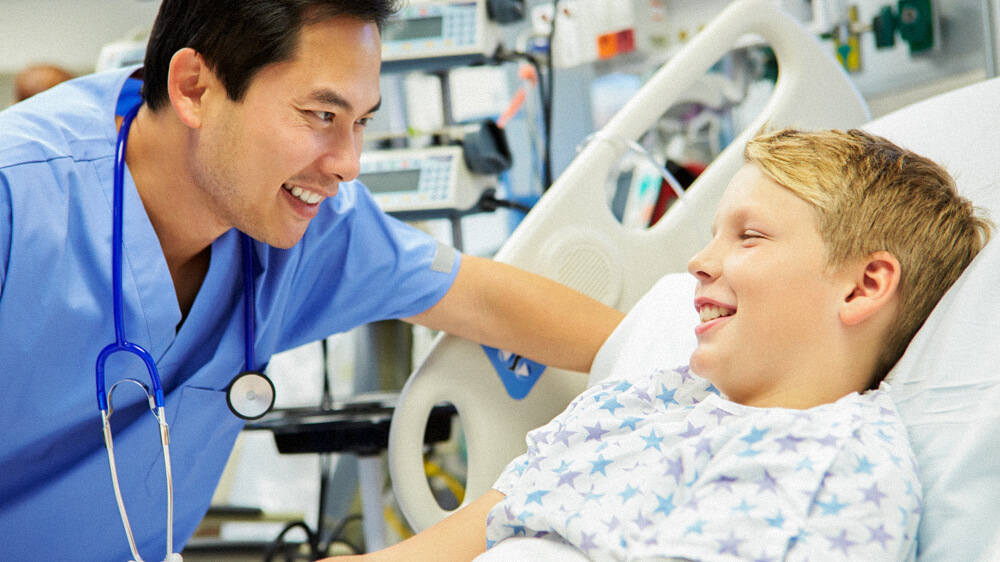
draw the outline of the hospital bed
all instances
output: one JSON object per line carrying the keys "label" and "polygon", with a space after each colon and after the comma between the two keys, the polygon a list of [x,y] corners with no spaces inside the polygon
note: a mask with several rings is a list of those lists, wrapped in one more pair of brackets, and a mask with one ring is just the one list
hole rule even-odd
{"label": "hospital bed", "polygon": [[[956,178],[960,191],[1000,220],[1000,80],[992,80],[929,99],[870,123],[866,105],[841,69],[807,31],[764,0],[735,1],[650,79],[637,95],[588,143],[499,252],[496,259],[551,277],[629,314],[601,350],[589,376],[547,368],[525,398],[512,399],[495,371],[484,347],[447,335],[440,336],[428,357],[407,382],[395,410],[389,439],[389,466],[395,493],[404,515],[415,530],[423,530],[447,515],[436,503],[423,471],[421,434],[432,406],[446,401],[455,405],[466,436],[468,459],[466,503],[486,492],[508,462],[525,451],[525,432],[549,421],[586,387],[614,369],[685,363],[694,345],[693,279],[685,271],[687,261],[707,240],[715,206],[729,179],[741,164],[744,141],[764,123],[809,129],[862,127],[940,162]],[[917,553],[920,560],[1000,560],[1000,406],[1000,371],[997,344],[1000,332],[1000,241],[988,245],[937,307],[888,378],[917,456],[925,498]],[[699,77],[749,33],[765,40],[775,52],[780,72],[771,98],[760,116],[703,173],[686,194],[655,226],[644,230],[624,228],[608,210],[605,187],[620,157]],[[627,356],[617,353],[622,347],[645,351]]]}

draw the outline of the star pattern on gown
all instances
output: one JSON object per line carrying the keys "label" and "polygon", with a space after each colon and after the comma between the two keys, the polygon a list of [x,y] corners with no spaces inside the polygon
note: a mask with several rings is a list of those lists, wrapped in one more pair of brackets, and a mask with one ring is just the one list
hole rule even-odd
{"label": "star pattern on gown", "polygon": [[920,505],[920,489],[903,428],[888,398],[858,400],[843,406],[829,405],[830,414],[807,411],[751,409],[726,401],[709,383],[684,368],[601,384],[583,393],[561,416],[528,435],[528,453],[512,462],[496,485],[507,497],[488,514],[487,545],[512,536],[542,537],[570,543],[589,556],[598,559],[670,555],[670,545],[687,545],[689,555],[741,560],[781,560],[794,551],[798,560],[851,560],[870,547],[885,553],[900,551],[915,535]]}
{"label": "star pattern on gown", "polygon": [[604,458],[603,454],[599,455],[597,460],[591,461],[587,461],[592,463],[592,469],[590,473],[591,475],[599,472],[600,473],[605,476],[607,476],[606,471],[606,467],[614,462]]}
{"label": "star pattern on gown", "polygon": [[602,428],[599,422],[593,426],[589,427],[585,427],[588,434],[585,441],[595,440],[600,442],[603,435],[608,432]]}
{"label": "star pattern on gown", "polygon": [[643,450],[653,448],[659,451],[661,450],[660,445],[664,438],[655,434],[655,429],[651,428],[649,434],[643,437],[643,439],[645,442],[645,446]]}

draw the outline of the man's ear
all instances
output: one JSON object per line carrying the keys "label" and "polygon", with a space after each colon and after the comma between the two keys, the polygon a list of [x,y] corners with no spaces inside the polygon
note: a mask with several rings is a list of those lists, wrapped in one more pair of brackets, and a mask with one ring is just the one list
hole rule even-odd
{"label": "man's ear", "polygon": [[214,77],[204,60],[194,49],[185,48],[176,52],[170,61],[167,88],[170,101],[181,121],[190,128],[199,128],[201,124],[203,98],[210,79]]}
{"label": "man's ear", "polygon": [[870,318],[894,301],[901,278],[901,266],[895,256],[885,251],[877,251],[862,259],[855,272],[850,290],[840,307],[840,320],[848,325],[856,325]]}

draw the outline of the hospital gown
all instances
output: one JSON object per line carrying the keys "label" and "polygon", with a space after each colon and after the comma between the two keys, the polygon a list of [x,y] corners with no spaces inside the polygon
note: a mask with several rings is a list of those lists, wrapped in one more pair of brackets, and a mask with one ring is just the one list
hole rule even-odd
{"label": "hospital gown", "polygon": [[725,400],[711,384],[683,368],[608,382],[588,389],[550,423],[528,434],[528,452],[510,463],[493,487],[507,496],[490,511],[487,526],[488,547],[511,537],[536,537],[568,543],[593,560],[630,560],[669,557],[697,560],[913,560],[921,499],[915,463],[904,429],[885,386],[861,395],[853,393],[835,402],[806,410],[748,407]]}

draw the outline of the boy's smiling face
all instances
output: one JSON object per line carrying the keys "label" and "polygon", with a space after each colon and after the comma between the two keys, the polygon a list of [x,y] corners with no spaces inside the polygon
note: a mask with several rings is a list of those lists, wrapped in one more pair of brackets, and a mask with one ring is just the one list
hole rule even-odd
{"label": "boy's smiling face", "polygon": [[851,281],[845,269],[827,268],[826,249],[817,227],[815,210],[810,204],[769,178],[756,165],[746,164],[734,176],[720,202],[713,225],[713,238],[709,244],[689,261],[688,269],[698,280],[695,302],[703,320],[696,330],[698,345],[690,360],[693,371],[713,382],[732,401],[753,406],[780,406],[803,391],[801,382],[809,380],[810,371],[821,367],[828,355],[837,351],[829,343],[840,328],[839,306],[850,293]]}

